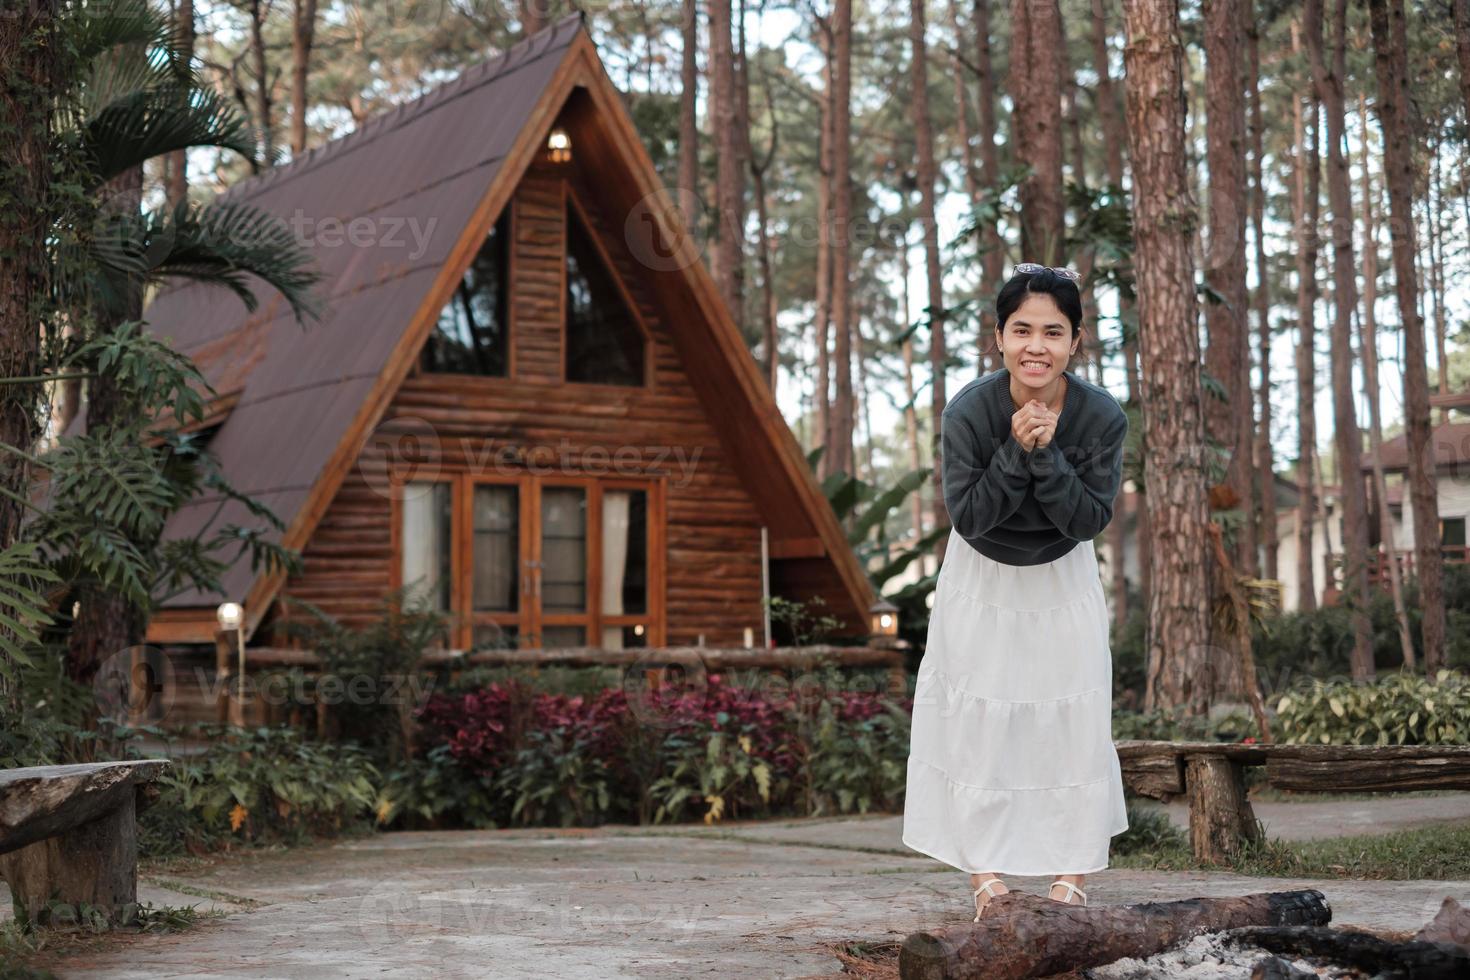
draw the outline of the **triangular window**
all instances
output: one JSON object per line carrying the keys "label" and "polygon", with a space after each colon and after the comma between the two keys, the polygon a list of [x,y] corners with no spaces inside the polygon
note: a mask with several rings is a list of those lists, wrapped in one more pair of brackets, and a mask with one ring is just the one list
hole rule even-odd
{"label": "triangular window", "polygon": [[567,240],[566,275],[566,381],[639,386],[644,384],[644,338],[635,318],[574,206],[568,201],[566,218]]}
{"label": "triangular window", "polygon": [[427,372],[470,374],[503,377],[508,375],[509,343],[509,257],[510,211],[507,207],[484,242],[449,301],[441,311],[437,324],[421,353],[420,370]]}

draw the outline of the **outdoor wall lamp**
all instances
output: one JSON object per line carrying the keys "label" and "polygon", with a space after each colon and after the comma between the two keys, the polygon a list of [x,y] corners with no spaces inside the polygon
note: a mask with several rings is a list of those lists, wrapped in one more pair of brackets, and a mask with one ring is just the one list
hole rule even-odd
{"label": "outdoor wall lamp", "polygon": [[238,661],[239,711],[239,723],[243,725],[244,713],[245,647],[243,625],[243,609],[240,604],[233,602],[224,602],[217,608],[217,620],[222,630],[235,632],[237,641]]}
{"label": "outdoor wall lamp", "polygon": [[564,129],[557,127],[550,132],[547,143],[547,148],[550,161],[554,163],[565,163],[571,160],[571,144],[570,137]]}

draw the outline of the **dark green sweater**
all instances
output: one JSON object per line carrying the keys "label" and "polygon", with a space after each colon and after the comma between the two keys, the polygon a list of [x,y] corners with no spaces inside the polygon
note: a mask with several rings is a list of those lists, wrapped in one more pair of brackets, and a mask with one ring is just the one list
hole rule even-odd
{"label": "dark green sweater", "polygon": [[1129,425],[1123,408],[1107,390],[1066,371],[1067,389],[1051,444],[1025,453],[1010,431],[1014,407],[1010,394],[1010,372],[1005,368],[966,383],[950,400],[941,414],[941,464],[945,500],[953,527],[972,547],[995,561],[1012,565],[1034,565],[1056,560],[1082,541],[1094,539],[1111,521],[1114,501],[1122,482],[1123,443]]}

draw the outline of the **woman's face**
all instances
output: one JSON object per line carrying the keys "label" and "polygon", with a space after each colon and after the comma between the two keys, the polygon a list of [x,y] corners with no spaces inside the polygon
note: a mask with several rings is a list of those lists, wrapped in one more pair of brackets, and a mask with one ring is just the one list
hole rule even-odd
{"label": "woman's face", "polygon": [[998,334],[998,344],[1003,356],[1003,363],[1013,377],[1030,387],[1043,388],[1061,375],[1068,365],[1073,346],[1070,323],[1051,295],[1044,293],[1029,294],[1002,327],[1003,332]]}

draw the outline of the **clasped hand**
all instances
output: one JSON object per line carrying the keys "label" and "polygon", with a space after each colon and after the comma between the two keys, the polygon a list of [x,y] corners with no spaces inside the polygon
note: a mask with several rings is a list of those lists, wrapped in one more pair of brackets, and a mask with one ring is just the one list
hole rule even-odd
{"label": "clasped hand", "polygon": [[1012,434],[1025,451],[1029,452],[1036,448],[1045,447],[1052,441],[1058,418],[1058,414],[1049,410],[1041,400],[1033,398],[1012,415]]}

